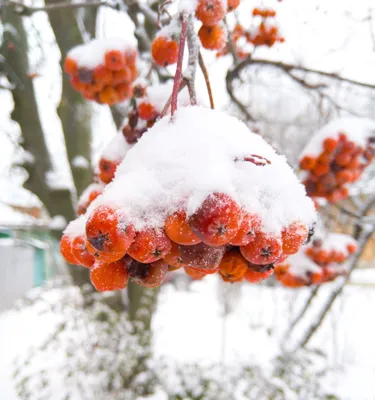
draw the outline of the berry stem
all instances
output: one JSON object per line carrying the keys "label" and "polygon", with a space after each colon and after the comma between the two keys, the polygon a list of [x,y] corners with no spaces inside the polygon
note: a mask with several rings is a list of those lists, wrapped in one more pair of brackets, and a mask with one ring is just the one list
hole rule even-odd
{"label": "berry stem", "polygon": [[177,109],[177,103],[178,95],[182,78],[182,66],[184,55],[185,45],[187,36],[188,24],[188,19],[186,13],[182,13],[182,24],[179,44],[178,57],[177,65],[172,94],[171,109],[171,121],[174,115],[174,114]]}
{"label": "berry stem", "polygon": [[198,60],[199,48],[199,44],[196,33],[194,27],[194,22],[191,14],[188,21],[187,41],[189,56],[188,61],[188,65],[187,69],[184,73],[184,78],[188,80],[187,84],[189,93],[190,101],[193,106],[197,104],[195,85],[196,73]]}
{"label": "berry stem", "polygon": [[209,77],[208,71],[205,64],[202,56],[200,52],[199,52],[198,58],[199,56],[199,65],[204,77],[208,93],[210,102],[210,105],[211,109],[215,109],[215,107],[213,95]]}

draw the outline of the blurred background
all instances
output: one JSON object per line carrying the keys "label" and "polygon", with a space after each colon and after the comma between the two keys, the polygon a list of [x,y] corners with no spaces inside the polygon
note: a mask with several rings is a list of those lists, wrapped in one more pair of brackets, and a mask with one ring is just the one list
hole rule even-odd
{"label": "blurred background", "polygon": [[[375,400],[375,325],[372,320],[375,297],[375,263],[374,220],[375,170],[371,164],[360,180],[351,186],[349,197],[337,205],[321,201],[321,224],[332,233],[343,233],[360,239],[358,256],[348,261],[350,274],[319,286],[285,287],[273,278],[257,285],[247,282],[224,284],[216,275],[194,280],[179,271],[171,273],[159,290],[139,289],[131,285],[124,291],[100,294],[92,290],[86,269],[66,264],[59,252],[59,239],[68,222],[75,218],[77,200],[91,181],[102,150],[118,132],[127,113],[128,103],[110,107],[86,101],[71,86],[61,67],[68,50],[93,38],[135,35],[141,44],[143,32],[151,39],[158,28],[148,25],[146,9],[158,11],[163,1],[145,0],[101,1],[81,4],[51,0],[22,2],[10,0],[1,3],[0,96],[0,324],[0,400],[23,399],[247,399],[330,399]],[[347,117],[375,119],[375,6],[372,0],[308,0],[262,1],[242,0],[240,7],[226,21],[229,34],[239,25],[253,33],[260,24],[252,15],[254,7],[273,9],[278,13],[272,22],[285,40],[270,46],[249,47],[239,39],[236,43],[244,54],[231,50],[219,57],[214,52],[202,51],[209,73],[217,109],[225,110],[241,119],[287,157],[288,163],[297,170],[301,152],[316,131],[335,118]],[[140,47],[139,75],[145,76],[150,68],[150,49]],[[154,79],[162,81],[174,76],[174,67],[168,67],[164,72],[154,71]],[[203,76],[199,71],[197,88],[205,87]],[[169,12],[176,12],[176,2],[171,2]]]}

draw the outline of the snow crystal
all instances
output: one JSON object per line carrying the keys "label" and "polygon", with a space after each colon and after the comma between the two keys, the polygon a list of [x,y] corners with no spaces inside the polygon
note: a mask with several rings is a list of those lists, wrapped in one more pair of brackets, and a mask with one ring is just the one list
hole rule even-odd
{"label": "snow crystal", "polygon": [[128,48],[136,50],[137,44],[135,36],[130,36],[127,38],[100,38],[92,40],[89,42],[75,47],[69,51],[67,57],[74,59],[77,63],[79,67],[83,68],[94,69],[96,66],[104,64],[104,57],[106,52],[110,50],[118,50],[124,53]]}
{"label": "snow crystal", "polygon": [[88,160],[83,156],[82,155],[78,155],[73,158],[71,163],[73,167],[78,168],[84,169],[88,169],[90,165]]}
{"label": "snow crystal", "polygon": [[85,235],[85,229],[87,218],[84,214],[76,219],[70,222],[68,226],[66,228],[63,233],[67,236],[72,238],[78,236]]}
{"label": "snow crystal", "polygon": [[51,220],[49,224],[49,228],[52,230],[63,230],[67,226],[67,222],[65,218],[64,217],[60,215],[55,215]]}
{"label": "snow crystal", "polygon": [[[284,226],[296,220],[311,226],[315,218],[314,204],[306,195],[304,187],[298,180],[283,156],[278,155],[260,136],[252,133],[245,124],[228,114],[199,107],[182,108],[176,113],[173,123],[169,123],[169,117],[165,117],[151,128],[128,153],[125,160],[118,168],[113,182],[107,186],[102,196],[94,201],[88,209],[91,210],[100,204],[109,204],[120,208],[127,219],[133,223],[138,230],[146,226],[155,227],[163,227],[166,216],[182,206],[186,206],[187,214],[191,215],[208,195],[214,192],[222,192],[230,196],[249,212],[257,213],[263,219],[263,229],[267,232],[279,233]],[[263,156],[270,161],[271,165],[259,166],[241,159],[253,155]]]}
{"label": "snow crystal", "polygon": [[344,133],[347,137],[347,138],[363,148],[366,148],[367,140],[371,137],[375,137],[375,121],[366,118],[354,117],[347,117],[333,120],[324,126],[314,134],[301,154],[301,158],[306,155],[318,156],[323,150],[323,143],[324,139],[329,137],[338,139],[340,133]]}
{"label": "snow crystal", "polygon": [[133,146],[126,141],[124,135],[120,131],[107,145],[101,154],[101,158],[110,161],[118,162],[123,160],[123,159],[127,153]]}
{"label": "snow crystal", "polygon": [[320,272],[321,268],[315,263],[306,256],[302,248],[297,254],[289,256],[287,260],[283,263],[291,265],[288,272],[295,276],[299,277],[304,278],[310,273]]}

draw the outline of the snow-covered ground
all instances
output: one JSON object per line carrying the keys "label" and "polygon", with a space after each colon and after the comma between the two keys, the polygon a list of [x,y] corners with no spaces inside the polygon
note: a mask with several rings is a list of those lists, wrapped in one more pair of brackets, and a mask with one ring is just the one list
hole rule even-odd
{"label": "snow-covered ground", "polygon": [[[211,276],[202,281],[192,283],[188,289],[177,290],[173,285],[165,285],[160,296],[160,300],[153,327],[155,358],[166,357],[182,363],[197,362],[202,365],[219,363],[228,367],[241,363],[269,367],[279,348],[279,343],[292,316],[307,294],[307,290],[287,290],[279,287],[271,288],[247,284],[241,285],[218,285],[217,277]],[[373,342],[375,335],[375,324],[372,318],[375,301],[374,271],[357,271],[353,278],[354,285],[349,286],[310,345],[327,354],[326,364],[331,370],[321,383],[330,392],[346,400],[373,400],[375,393],[375,348]],[[39,315],[35,307],[17,311],[9,311],[0,316],[0,399],[9,400],[17,399],[12,383],[12,362],[16,356],[24,354],[29,345],[35,345],[42,341],[53,328],[55,323],[53,314]],[[222,311],[224,303],[231,312],[225,316]],[[368,284],[359,286],[358,282]]]}

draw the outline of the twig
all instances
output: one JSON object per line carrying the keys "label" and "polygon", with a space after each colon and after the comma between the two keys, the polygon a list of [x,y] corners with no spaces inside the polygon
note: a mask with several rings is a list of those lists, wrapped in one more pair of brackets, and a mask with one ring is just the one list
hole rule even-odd
{"label": "twig", "polygon": [[187,82],[187,83],[191,105],[196,105],[197,103],[195,84],[197,65],[199,50],[199,46],[196,33],[194,27],[194,22],[191,14],[188,22],[187,41],[188,49],[189,54],[187,72],[186,70],[183,75]]}
{"label": "twig", "polygon": [[199,65],[205,80],[206,85],[209,97],[210,105],[211,109],[215,109],[215,107],[213,95],[210,81],[208,71],[204,62],[204,60],[200,52],[199,51],[198,57],[199,61]]}
{"label": "twig", "polygon": [[[163,116],[167,115],[167,114],[172,102],[172,95],[171,95],[168,100],[163,109],[160,115],[160,118],[165,117]],[[180,93],[187,85],[188,81],[185,79],[184,78],[181,82],[179,90]]]}
{"label": "twig", "polygon": [[184,55],[185,45],[187,36],[188,26],[188,19],[186,13],[182,13],[181,17],[182,21],[181,31],[179,45],[178,54],[178,58],[175,76],[172,94],[171,109],[171,121],[173,118],[174,114],[177,109],[177,105],[178,95],[180,88],[182,77],[182,66]]}

